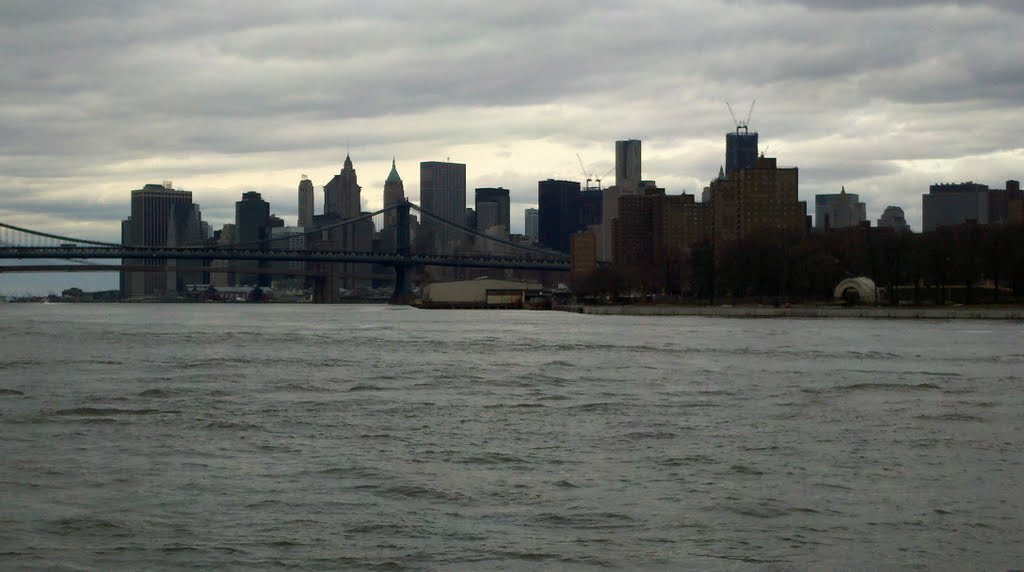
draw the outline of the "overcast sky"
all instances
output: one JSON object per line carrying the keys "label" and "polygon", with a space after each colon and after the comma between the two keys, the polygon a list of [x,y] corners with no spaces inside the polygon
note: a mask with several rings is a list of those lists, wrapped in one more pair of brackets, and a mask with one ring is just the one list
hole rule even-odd
{"label": "overcast sky", "polygon": [[583,179],[576,154],[599,176],[613,167],[615,139],[643,139],[643,178],[655,180],[671,194],[700,192],[724,161],[724,134],[733,127],[726,99],[742,118],[757,97],[750,126],[760,133],[761,146],[782,165],[800,167],[800,194],[813,212],[813,195],[846,189],[861,196],[873,221],[888,204],[903,206],[915,231],[921,227],[921,195],[931,183],[971,180],[1001,187],[1005,179],[1024,177],[1024,35],[1024,2],[1016,0],[941,2],[890,0],[519,1],[506,3],[433,1],[347,2],[334,0],[220,1],[93,0],[88,2],[10,0],[0,5],[0,221],[81,237],[118,240],[120,220],[128,214],[131,190],[163,179],[191,192],[214,228],[233,221],[233,204],[245,190],[259,190],[289,225],[295,222],[299,176],[309,175],[318,189],[317,212],[322,208],[322,185],[338,172],[348,149],[357,170],[365,208],[378,209],[393,155],[411,200],[418,201],[419,161],[450,159],[467,164],[468,187],[503,186],[512,190],[513,231],[522,231],[522,210],[536,203],[538,179]]}

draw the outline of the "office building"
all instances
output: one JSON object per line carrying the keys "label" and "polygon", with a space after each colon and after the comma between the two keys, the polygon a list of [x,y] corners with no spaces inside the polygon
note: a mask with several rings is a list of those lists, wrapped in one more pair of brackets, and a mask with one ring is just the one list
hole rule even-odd
{"label": "office building", "polygon": [[897,206],[887,206],[877,222],[877,228],[891,228],[900,231],[910,231],[910,227],[906,221],[903,209]]}
{"label": "office building", "polygon": [[603,218],[603,190],[594,189],[581,191],[580,202],[580,222],[581,228],[587,228],[591,226],[598,226],[602,224]]}
{"label": "office building", "polygon": [[839,194],[815,194],[815,228],[820,231],[858,226],[863,222],[867,222],[865,203],[859,201],[859,195],[846,192],[843,186]]}
{"label": "office building", "polygon": [[[268,247],[267,240],[270,234],[270,206],[258,192],[251,191],[242,194],[242,200],[235,202],[235,244],[257,249]],[[266,274],[257,274],[256,269],[269,268],[269,261],[238,261],[236,265],[242,271],[237,274],[237,285],[255,285],[263,287],[270,286],[270,277]]]}
{"label": "office building", "polygon": [[361,189],[357,182],[357,177],[350,156],[346,155],[343,167],[339,174],[334,176],[328,184],[324,186],[324,214],[334,214],[339,216],[341,220],[345,220],[357,217],[361,214],[360,197]]}
{"label": "office building", "polygon": [[510,228],[510,195],[508,189],[500,188],[479,188],[475,189],[476,230],[483,232],[494,226],[503,226],[507,232]]}
{"label": "office building", "polygon": [[1013,201],[1024,198],[1018,181],[1008,180],[1004,189],[991,189],[986,185],[971,182],[950,184],[935,184],[930,186],[928,194],[922,196],[923,216],[923,231],[930,232],[944,226],[958,225],[967,222],[971,222],[983,225],[1007,223],[1010,219],[1010,206]]}
{"label": "office building", "polygon": [[639,187],[641,179],[641,140],[626,140],[616,141],[615,147],[616,155],[616,161],[615,165],[616,179],[615,185],[625,194],[635,193]]}
{"label": "office building", "polygon": [[[187,237],[181,228],[171,230],[180,221],[188,221],[193,216],[198,217],[198,209],[193,209],[191,192],[175,190],[170,182],[159,184],[147,184],[141,189],[131,191],[131,214],[122,224],[122,244],[134,246],[181,246]],[[168,272],[122,272],[120,277],[121,295],[125,298],[164,294],[168,292]],[[167,266],[168,261],[148,259],[124,259],[123,265]],[[172,245],[169,239],[177,243]]]}
{"label": "office building", "polygon": [[726,162],[724,174],[727,176],[745,169],[756,167],[758,156],[758,132],[749,132],[747,125],[738,125],[735,131],[726,134]]}
{"label": "office building", "polygon": [[314,209],[314,187],[312,182],[304,174],[300,181],[298,189],[298,218],[297,222],[299,227],[311,227],[313,223]]}
{"label": "office building", "polygon": [[[466,164],[443,162],[420,162],[420,195],[421,207],[424,211],[442,219],[464,225],[466,217]],[[464,234],[428,216],[424,216],[422,222],[423,230],[433,235],[433,243],[437,253],[453,253]]]}
{"label": "office building", "polygon": [[571,249],[571,236],[581,229],[580,222],[580,201],[581,195],[579,182],[548,179],[538,183],[539,227],[539,246],[569,254]]}
{"label": "office building", "polygon": [[[272,249],[279,250],[295,250],[300,251],[306,249],[306,238],[305,234],[306,230],[304,227],[297,227],[286,226],[270,228],[270,245]],[[273,270],[284,270],[301,271],[305,269],[305,261],[276,261],[272,263]]]}
{"label": "office building", "polygon": [[525,235],[531,244],[537,244],[539,240],[539,213],[538,209],[532,208],[527,208],[524,212]]}

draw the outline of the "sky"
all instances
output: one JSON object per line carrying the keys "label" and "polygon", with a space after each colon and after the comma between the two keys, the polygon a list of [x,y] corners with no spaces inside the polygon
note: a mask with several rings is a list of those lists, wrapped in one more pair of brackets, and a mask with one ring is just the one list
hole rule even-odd
{"label": "sky", "polygon": [[[298,181],[306,174],[318,188],[317,213],[322,209],[322,189],[351,153],[367,210],[381,207],[383,184],[394,156],[408,196],[418,203],[419,161],[448,160],[467,164],[467,188],[501,186],[511,189],[513,233],[523,229],[523,209],[536,204],[538,179],[584,180],[578,153],[589,173],[603,176],[613,165],[615,140],[643,140],[643,175],[671,193],[700,194],[724,161],[724,134],[734,128],[726,100],[743,120],[756,97],[750,123],[767,155],[800,169],[800,195],[813,213],[813,195],[846,189],[866,202],[868,218],[875,221],[887,205],[902,206],[913,229],[921,228],[921,196],[933,182],[975,181],[1001,188],[1005,180],[1024,178],[1024,31],[1024,2],[1009,0],[934,2],[903,0],[518,1],[514,2],[278,0],[219,1],[95,0],[84,2],[10,0],[0,7],[0,221],[76,237],[117,241],[132,189],[168,180],[191,193],[214,228],[234,220],[234,203],[244,191],[257,190],[290,225],[296,217]],[[0,292],[63,284],[117,284],[112,276],[0,275]]]}

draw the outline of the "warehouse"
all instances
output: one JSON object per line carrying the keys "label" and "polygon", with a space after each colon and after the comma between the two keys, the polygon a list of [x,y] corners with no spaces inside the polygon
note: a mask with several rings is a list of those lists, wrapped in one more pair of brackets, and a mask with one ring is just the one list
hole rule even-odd
{"label": "warehouse", "polygon": [[538,296],[543,288],[539,283],[533,282],[482,278],[475,280],[432,283],[424,287],[420,298],[414,305],[425,308],[523,308],[531,296]]}

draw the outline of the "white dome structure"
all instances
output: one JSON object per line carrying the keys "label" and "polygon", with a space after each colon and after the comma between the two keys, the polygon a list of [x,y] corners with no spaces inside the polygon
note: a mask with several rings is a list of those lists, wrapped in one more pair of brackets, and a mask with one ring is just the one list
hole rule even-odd
{"label": "white dome structure", "polygon": [[849,304],[873,304],[877,303],[877,290],[874,281],[866,277],[856,277],[843,280],[836,287],[834,291],[834,297],[845,300]]}

